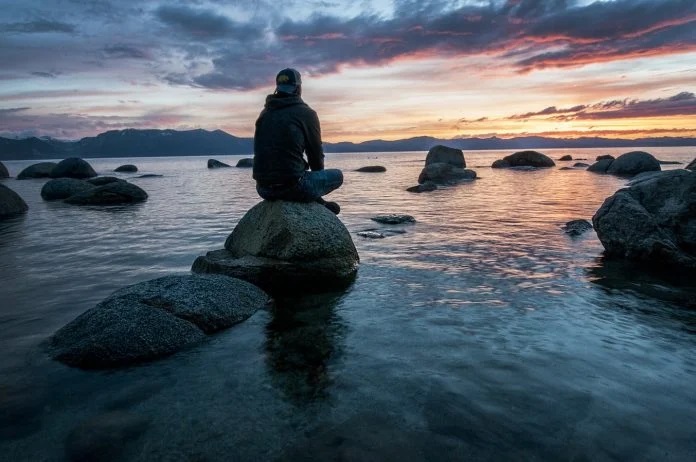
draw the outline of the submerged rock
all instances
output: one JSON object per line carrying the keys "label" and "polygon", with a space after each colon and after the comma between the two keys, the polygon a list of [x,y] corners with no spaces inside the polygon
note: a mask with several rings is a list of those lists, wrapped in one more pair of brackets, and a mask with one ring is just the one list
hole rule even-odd
{"label": "submerged rock", "polygon": [[360,231],[356,233],[356,234],[361,237],[372,239],[380,239],[385,238],[385,234],[375,231]]}
{"label": "submerged rock", "polygon": [[61,161],[54,167],[50,174],[50,178],[63,178],[65,177],[70,178],[83,179],[95,177],[98,175],[97,174],[88,162],[80,158],[68,158]]}
{"label": "submerged rock", "polygon": [[1,184],[0,185],[0,219],[8,218],[25,212],[28,210],[28,206],[24,200],[13,190]]}
{"label": "submerged rock", "polygon": [[254,159],[252,158],[242,158],[237,162],[236,167],[239,168],[251,168],[253,167]]}
{"label": "submerged rock", "polygon": [[414,217],[410,215],[390,214],[383,215],[378,215],[370,219],[383,224],[396,224],[411,223],[415,223],[416,221]]}
{"label": "submerged rock", "polygon": [[92,178],[84,181],[86,181],[95,186],[101,186],[103,185],[121,181],[125,181],[125,180],[118,178],[110,176],[102,176],[100,177]]}
{"label": "submerged rock", "polygon": [[144,190],[134,184],[124,181],[116,181],[76,194],[67,198],[65,202],[76,205],[116,205],[134,203],[145,201],[148,196]]}
{"label": "submerged rock", "polygon": [[566,234],[573,236],[577,236],[582,234],[587,231],[592,230],[593,228],[590,222],[584,219],[576,219],[578,220],[573,220],[566,223],[563,228]]}
{"label": "submerged rock", "polygon": [[462,149],[451,148],[443,145],[436,145],[430,149],[426,157],[425,163],[426,167],[429,165],[443,163],[451,165],[458,168],[466,168],[466,164]]}
{"label": "submerged rock", "polygon": [[340,220],[325,207],[317,203],[304,203],[284,201],[262,201],[247,212],[227,239],[223,249],[212,251],[196,259],[191,269],[198,273],[220,273],[246,280],[272,293],[306,290],[320,292],[350,284],[354,278],[359,262],[359,256],[348,231]]}
{"label": "submerged rock", "polygon": [[573,165],[574,168],[585,168],[589,167],[589,164],[581,162],[578,162]]}
{"label": "submerged rock", "polygon": [[433,191],[437,189],[438,189],[438,185],[431,181],[427,181],[422,184],[421,184],[407,188],[406,191],[415,193],[419,193]]}
{"label": "submerged rock", "polygon": [[207,167],[210,169],[231,167],[231,166],[225,163],[219,161],[215,159],[209,159],[207,162]]}
{"label": "submerged rock", "polygon": [[357,172],[364,172],[373,173],[386,172],[386,167],[382,166],[374,165],[376,166],[367,166],[361,167],[355,170]]}
{"label": "submerged rock", "polygon": [[48,342],[49,353],[55,359],[71,366],[89,369],[117,367],[150,360],[171,354],[204,339],[206,335],[231,326],[246,319],[267,302],[268,297],[263,291],[245,281],[217,275],[185,275],[181,276],[167,276],[126,287],[117,291],[91,309],[82,314],[55,333]]}
{"label": "submerged rock", "polygon": [[495,161],[492,165],[492,168],[530,167],[539,168],[546,168],[556,166],[553,160],[547,156],[536,151],[527,150],[518,152]]}
{"label": "submerged rock", "polygon": [[5,165],[1,162],[0,163],[0,179],[9,178],[9,172]]}
{"label": "submerged rock", "polygon": [[111,411],[85,420],[73,429],[68,435],[65,446],[66,454],[71,461],[103,461],[108,462],[122,460],[123,453],[127,448],[128,444],[133,442],[143,435],[149,424],[149,419],[143,416],[123,411]]}
{"label": "submerged rock", "polygon": [[41,197],[45,200],[54,200],[65,199],[69,197],[95,188],[95,186],[87,181],[71,178],[60,178],[50,180],[44,184],[41,190]]}
{"label": "submerged rock", "polygon": [[57,165],[57,163],[51,162],[40,162],[27,167],[18,174],[16,179],[20,180],[36,178],[45,178],[50,177],[50,175],[53,170]]}
{"label": "submerged rock", "polygon": [[696,269],[696,173],[680,169],[660,173],[637,182],[631,186],[620,190],[606,200],[592,218],[593,225],[608,256],[625,258],[653,264],[661,264],[692,269]]}
{"label": "submerged rock", "polygon": [[448,163],[432,163],[425,166],[421,172],[418,179],[418,183],[421,184],[428,182],[437,184],[450,183],[461,181],[468,181],[476,179],[476,172],[473,170],[456,167]]}
{"label": "submerged rock", "polygon": [[133,172],[137,172],[138,170],[137,166],[136,166],[132,164],[126,164],[120,166],[113,170],[116,172],[128,172],[132,173]]}

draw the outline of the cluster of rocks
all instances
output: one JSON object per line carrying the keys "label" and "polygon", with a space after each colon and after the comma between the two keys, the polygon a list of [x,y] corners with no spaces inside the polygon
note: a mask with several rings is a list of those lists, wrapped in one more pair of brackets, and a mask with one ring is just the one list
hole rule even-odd
{"label": "cluster of rocks", "polygon": [[417,193],[432,191],[438,189],[438,185],[449,185],[461,182],[474,180],[477,176],[475,171],[466,168],[466,162],[462,150],[441,145],[437,145],[430,149],[426,157],[425,164],[418,178],[418,185],[407,188],[407,191]]}
{"label": "cluster of rocks", "polygon": [[147,193],[141,188],[124,180],[113,177],[98,177],[93,179],[83,180],[72,178],[62,178],[49,180],[42,188],[41,195],[44,200],[63,200],[67,203],[75,205],[118,205],[134,203],[145,201],[148,197]]}
{"label": "cluster of rocks", "polygon": [[[226,168],[231,168],[230,165],[215,159],[208,159],[207,164],[208,169]],[[236,167],[239,168],[249,168],[253,167],[253,158],[242,158],[237,162]]]}

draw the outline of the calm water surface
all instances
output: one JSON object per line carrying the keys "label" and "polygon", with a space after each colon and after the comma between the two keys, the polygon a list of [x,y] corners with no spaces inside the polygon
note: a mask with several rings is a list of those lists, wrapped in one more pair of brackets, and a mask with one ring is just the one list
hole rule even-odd
{"label": "calm water surface", "polygon": [[[147,365],[105,372],[84,372],[53,362],[44,355],[41,344],[56,330],[122,286],[170,274],[187,272],[196,256],[220,247],[242,215],[258,201],[249,169],[207,170],[205,157],[89,160],[100,174],[127,178],[150,193],[147,203],[125,207],[79,207],[41,200],[39,192],[45,180],[3,181],[25,199],[31,208],[25,216],[0,223],[0,459],[10,461],[64,461],[70,433],[83,422],[118,411],[147,423],[132,432],[109,435],[120,441],[117,460],[149,461],[278,460],[573,460],[696,461],[696,284],[688,280],[662,280],[602,260],[602,247],[593,231],[575,239],[565,235],[560,226],[574,218],[590,219],[606,197],[627,184],[624,179],[556,168],[529,172],[489,169],[490,163],[512,151],[465,152],[468,166],[477,170],[480,180],[423,194],[404,192],[416,182],[426,153],[329,154],[326,165],[345,170],[345,186],[328,196],[342,205],[341,219],[352,235],[362,261],[356,282],[345,292],[280,301],[277,309],[264,311],[196,347]],[[412,214],[417,223],[392,227],[375,224],[369,217],[384,213]],[[592,160],[599,154],[621,154],[625,149],[544,151],[555,159],[565,154]],[[695,148],[648,149],[663,160],[691,161]],[[150,179],[111,173],[116,166],[132,162],[143,172],[164,175]],[[355,233],[374,228],[406,231],[377,240],[363,239]],[[359,173],[352,170],[365,165],[386,165],[387,173]],[[5,162],[12,176],[34,161]],[[241,156],[220,156],[219,160],[234,165]]]}

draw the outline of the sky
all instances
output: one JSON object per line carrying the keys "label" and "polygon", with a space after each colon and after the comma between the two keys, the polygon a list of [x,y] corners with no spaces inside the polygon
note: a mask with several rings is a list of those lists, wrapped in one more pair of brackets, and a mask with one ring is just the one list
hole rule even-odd
{"label": "sky", "polygon": [[334,1],[330,0],[186,0],[0,0],[0,137],[47,136],[70,140],[125,128],[192,129],[223,130],[236,136],[253,137],[254,124],[279,70],[292,66],[303,75],[303,99],[318,113],[325,142],[387,140],[424,136],[444,138],[537,135],[559,137],[599,136],[619,138],[654,136],[696,136],[696,1],[692,0],[451,0]]}

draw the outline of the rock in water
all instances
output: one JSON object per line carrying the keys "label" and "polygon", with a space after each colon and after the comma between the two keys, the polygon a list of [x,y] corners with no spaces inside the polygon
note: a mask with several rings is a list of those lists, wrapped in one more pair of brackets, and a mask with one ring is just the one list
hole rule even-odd
{"label": "rock in water", "polygon": [[659,161],[649,153],[641,151],[633,151],[628,153],[623,154],[614,160],[609,166],[606,171],[607,173],[617,175],[636,175],[642,172],[653,171],[660,171],[661,167]]}
{"label": "rock in water", "polygon": [[592,222],[608,256],[622,257],[653,264],[661,264],[692,269],[696,269],[696,173],[681,169],[660,173],[646,178],[626,188],[620,190],[606,200],[593,217]]}
{"label": "rock in water", "polygon": [[84,421],[72,430],[66,439],[66,454],[71,461],[101,461],[108,462],[122,460],[123,453],[129,443],[139,438],[145,431],[149,423],[148,419],[142,416],[122,411],[113,411],[96,416]]}
{"label": "rock in water", "polygon": [[355,170],[357,172],[378,173],[382,172],[386,172],[386,167],[377,165],[373,165],[375,166],[367,166],[361,167]]}
{"label": "rock in water", "polygon": [[28,210],[28,206],[24,200],[13,190],[1,184],[0,185],[0,219],[11,217],[25,212]]}
{"label": "rock in water", "polygon": [[383,224],[396,224],[411,223],[415,223],[416,221],[414,217],[410,215],[388,214],[384,215],[378,215],[370,219]]}
{"label": "rock in water", "polygon": [[50,178],[61,178],[66,177],[70,178],[83,179],[97,176],[97,174],[89,163],[80,158],[68,158],[59,162],[50,174]]}
{"label": "rock in water", "polygon": [[57,163],[51,162],[41,162],[27,167],[20,172],[17,176],[17,180],[29,179],[34,178],[45,178],[50,177],[50,175],[53,170],[57,165]]}
{"label": "rock in water", "polygon": [[694,171],[695,169],[696,171],[696,159],[693,159],[685,168],[685,169]]}
{"label": "rock in water", "polygon": [[9,178],[9,172],[5,165],[1,162],[0,163],[0,179]]}
{"label": "rock in water", "polygon": [[242,158],[237,162],[236,167],[239,168],[252,168],[253,166],[253,158]]}
{"label": "rock in water", "polygon": [[217,275],[185,275],[163,277],[126,287],[116,292],[60,329],[49,341],[49,352],[53,358],[72,366],[89,369],[117,367],[150,360],[171,354],[205,338],[207,334],[229,327],[246,319],[265,304],[269,297],[259,289],[245,281]]}
{"label": "rock in water", "polygon": [[418,183],[421,184],[428,182],[439,184],[453,183],[460,181],[468,181],[476,179],[477,173],[473,170],[456,167],[448,163],[432,163],[425,166],[421,172],[418,179]]}
{"label": "rock in water", "polygon": [[199,273],[220,273],[246,280],[272,293],[303,291],[322,292],[350,284],[357,272],[359,257],[349,232],[338,218],[325,207],[317,203],[305,203],[282,201],[262,201],[247,212],[226,240],[224,249],[209,252],[204,256],[198,257],[193,264],[192,271]]}
{"label": "rock in water", "polygon": [[137,172],[138,170],[137,166],[136,166],[132,164],[126,164],[120,166],[113,170],[116,172],[127,172],[131,173],[133,172]]}
{"label": "rock in water", "polygon": [[597,161],[593,164],[588,167],[587,171],[599,173],[605,173],[614,160],[615,159],[610,159],[604,158],[606,159],[601,159]]}
{"label": "rock in water", "polygon": [[136,185],[123,181],[114,181],[68,197],[65,202],[76,205],[116,205],[134,203],[145,201],[148,196],[146,192]]}
{"label": "rock in water", "polygon": [[101,186],[112,183],[121,181],[125,181],[125,180],[110,176],[102,176],[100,177],[92,178],[84,181],[86,181],[95,186]]}
{"label": "rock in water", "polygon": [[614,156],[610,155],[606,154],[608,155],[600,155],[596,157],[596,161],[607,160],[614,160],[615,158]]}
{"label": "rock in water", "polygon": [[437,184],[436,184],[431,181],[427,181],[422,184],[421,184],[407,188],[406,191],[414,193],[430,192],[431,191],[437,190],[438,188]]}
{"label": "rock in water", "polygon": [[578,236],[592,229],[592,226],[589,221],[582,219],[576,219],[578,220],[573,220],[566,223],[563,228],[566,234],[573,236]]}
{"label": "rock in water", "polygon": [[76,194],[91,190],[95,188],[95,186],[87,181],[71,178],[58,178],[50,180],[44,184],[41,190],[41,197],[45,200],[52,200],[65,199]]}
{"label": "rock in water", "polygon": [[207,166],[209,169],[222,168],[226,168],[231,166],[227,164],[219,161],[215,159],[209,159],[207,162]]}
{"label": "rock in water", "polygon": [[440,163],[450,164],[451,165],[458,168],[466,168],[466,163],[462,150],[441,145],[437,145],[430,149],[426,157],[425,164],[427,166],[431,164]]}
{"label": "rock in water", "polygon": [[492,168],[530,167],[541,168],[553,167],[555,164],[553,160],[547,156],[536,151],[527,150],[518,152],[495,161],[492,165]]}
{"label": "rock in water", "polygon": [[560,161],[569,161],[573,160],[572,156],[570,155],[565,155],[558,159]]}

